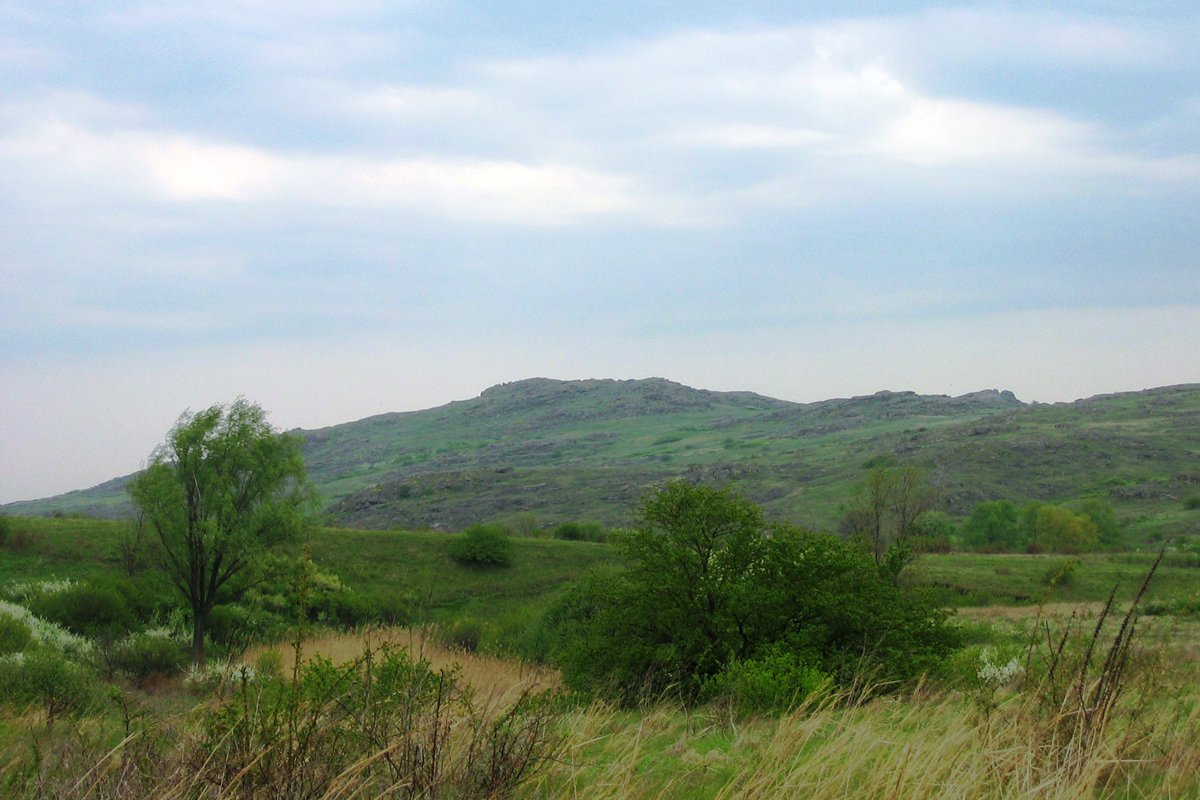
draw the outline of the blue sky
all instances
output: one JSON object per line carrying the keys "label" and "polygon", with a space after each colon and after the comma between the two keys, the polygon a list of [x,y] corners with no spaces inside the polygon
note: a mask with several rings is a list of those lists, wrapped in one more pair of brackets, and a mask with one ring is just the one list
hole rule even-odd
{"label": "blue sky", "polygon": [[181,411],[244,396],[263,404],[279,427],[315,427],[469,397],[497,382],[530,377],[666,377],[703,388],[750,390],[802,402],[890,389],[955,394],[996,386],[1044,402],[1200,379],[1200,14],[1191,3],[994,3],[952,6],[852,3],[509,3],[234,0],[187,2],[0,3],[0,503],[81,488],[138,468]]}

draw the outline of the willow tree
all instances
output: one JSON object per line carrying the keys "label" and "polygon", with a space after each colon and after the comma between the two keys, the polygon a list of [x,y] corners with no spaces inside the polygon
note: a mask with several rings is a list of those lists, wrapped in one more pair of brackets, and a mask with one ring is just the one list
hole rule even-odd
{"label": "willow tree", "polygon": [[204,661],[204,639],[212,609],[217,605],[228,582],[255,562],[265,549],[296,536],[315,504],[316,494],[307,479],[298,436],[277,432],[267,421],[262,407],[240,398],[229,405],[216,405],[196,413],[185,412],[151,456],[150,465],[129,484],[129,493],[162,544],[162,566],[191,609],[193,660]]}

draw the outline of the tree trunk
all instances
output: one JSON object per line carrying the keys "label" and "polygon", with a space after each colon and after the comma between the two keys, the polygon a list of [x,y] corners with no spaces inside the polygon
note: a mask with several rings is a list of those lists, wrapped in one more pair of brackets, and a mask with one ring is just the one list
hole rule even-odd
{"label": "tree trunk", "polygon": [[205,663],[204,637],[208,626],[209,610],[193,607],[193,632],[191,654],[194,663],[201,664]]}

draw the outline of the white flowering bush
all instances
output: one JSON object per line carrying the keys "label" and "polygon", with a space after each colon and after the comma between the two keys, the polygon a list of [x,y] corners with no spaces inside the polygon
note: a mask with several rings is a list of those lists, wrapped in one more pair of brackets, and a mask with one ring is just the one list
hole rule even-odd
{"label": "white flowering bush", "polygon": [[72,587],[76,582],[69,579],[54,579],[38,581],[28,581],[9,583],[0,593],[0,598],[18,603],[23,603],[33,596],[56,594]]}
{"label": "white flowering bush", "polygon": [[984,685],[996,688],[1008,685],[1015,679],[1024,674],[1024,666],[1016,655],[1005,661],[990,648],[985,648],[980,654],[977,676]]}
{"label": "white flowering bush", "polygon": [[93,649],[92,642],[86,638],[72,633],[60,626],[37,617],[25,607],[11,602],[0,600],[0,613],[12,617],[25,624],[34,638],[38,643],[49,647],[67,656],[78,658],[89,655]]}
{"label": "white flowering bush", "polygon": [[203,665],[197,664],[191,665],[185,672],[182,681],[184,688],[197,693],[205,693],[214,691],[223,686],[232,682],[243,683],[255,683],[257,679],[256,673],[253,667],[245,664],[229,664],[217,662],[209,662]]}

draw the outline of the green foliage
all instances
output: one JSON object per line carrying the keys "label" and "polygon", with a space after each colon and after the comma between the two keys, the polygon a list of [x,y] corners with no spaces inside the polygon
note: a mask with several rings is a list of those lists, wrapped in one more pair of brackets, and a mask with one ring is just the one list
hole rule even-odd
{"label": "green foliage", "polygon": [[957,635],[945,625],[946,613],[924,595],[900,588],[866,551],[829,536],[766,524],[757,505],[732,492],[674,482],[642,501],[641,524],[617,543],[629,566],[626,570],[595,573],[568,592],[547,620],[557,637],[552,653],[568,684],[576,689],[610,694],[628,703],[670,691],[691,702],[701,697],[705,684],[732,664],[753,660],[779,645],[839,680],[850,681],[865,667],[886,679],[905,679],[921,674],[954,647]]}
{"label": "green foliage", "polygon": [[240,399],[226,406],[217,405],[196,413],[185,413],[152,456],[150,466],[129,483],[129,494],[159,539],[165,569],[192,611],[194,658],[203,659],[204,635],[210,614],[227,583],[254,562],[264,548],[290,539],[305,525],[306,514],[315,505],[315,494],[306,478],[299,437],[275,432],[261,407]]}
{"label": "green foliage", "polygon": [[42,709],[50,722],[61,716],[74,716],[84,711],[95,699],[96,677],[90,671],[50,648],[38,648],[27,652],[13,654],[0,658],[0,702],[21,706],[33,705]]}
{"label": "green foliage", "polygon": [[1015,552],[1024,550],[1029,541],[1020,524],[1020,514],[1017,506],[1009,500],[994,500],[980,503],[972,510],[971,514],[961,527],[961,534],[965,545],[982,552]]}
{"label": "green foliage", "polygon": [[0,656],[6,655],[23,651],[32,643],[33,637],[28,625],[22,620],[0,611]]}
{"label": "green foliage", "polygon": [[812,664],[811,660],[778,644],[765,647],[753,658],[732,663],[704,683],[703,694],[706,699],[725,699],[743,713],[751,713],[786,710],[797,705],[829,684],[830,677]]}
{"label": "green foliage", "polygon": [[1095,526],[1099,544],[1108,547],[1118,546],[1121,542],[1121,526],[1112,505],[1101,500],[1089,499],[1078,505],[1078,512],[1089,518]]}
{"label": "green foliage", "polygon": [[9,540],[11,532],[11,524],[7,515],[0,514],[0,548],[6,546]]}
{"label": "green foliage", "polygon": [[881,563],[892,544],[906,541],[919,533],[916,520],[932,509],[936,496],[919,469],[911,464],[898,467],[877,467],[871,470],[863,483],[854,488],[841,525],[849,537],[864,543],[873,555],[877,563]]}
{"label": "green foliage", "polygon": [[606,538],[606,532],[604,526],[600,523],[592,521],[579,522],[575,521],[568,521],[557,526],[554,531],[554,537],[561,540],[576,541],[605,542]]}
{"label": "green foliage", "polygon": [[28,607],[34,615],[61,626],[75,634],[99,639],[112,640],[122,637],[138,626],[137,620],[126,598],[111,581],[91,581],[83,583],[74,583],[58,591],[38,593],[29,598]]}
{"label": "green foliage", "polygon": [[145,683],[157,676],[168,677],[181,673],[186,660],[186,653],[179,643],[164,635],[146,632],[133,634],[117,644],[110,655],[110,663],[114,670],[130,678],[138,683]]}
{"label": "green foliage", "polygon": [[1087,514],[1074,512],[1061,506],[1031,502],[1023,512],[1022,523],[1028,535],[1030,549],[1034,552],[1045,551],[1065,553],[1079,553],[1092,549],[1099,544],[1099,527]]}
{"label": "green foliage", "polygon": [[450,625],[442,627],[439,631],[438,638],[440,642],[447,646],[468,652],[474,652],[478,650],[483,639],[484,629],[481,623],[471,620],[459,620]]}
{"label": "green foliage", "polygon": [[467,566],[490,567],[504,567],[510,565],[512,558],[512,545],[506,530],[501,526],[494,524],[477,524],[468,528],[450,545],[450,556],[456,561]]}
{"label": "green foliage", "polygon": [[1193,494],[1186,497],[1183,502],[1183,505],[1186,510],[1195,510],[1200,509],[1200,494]]}

